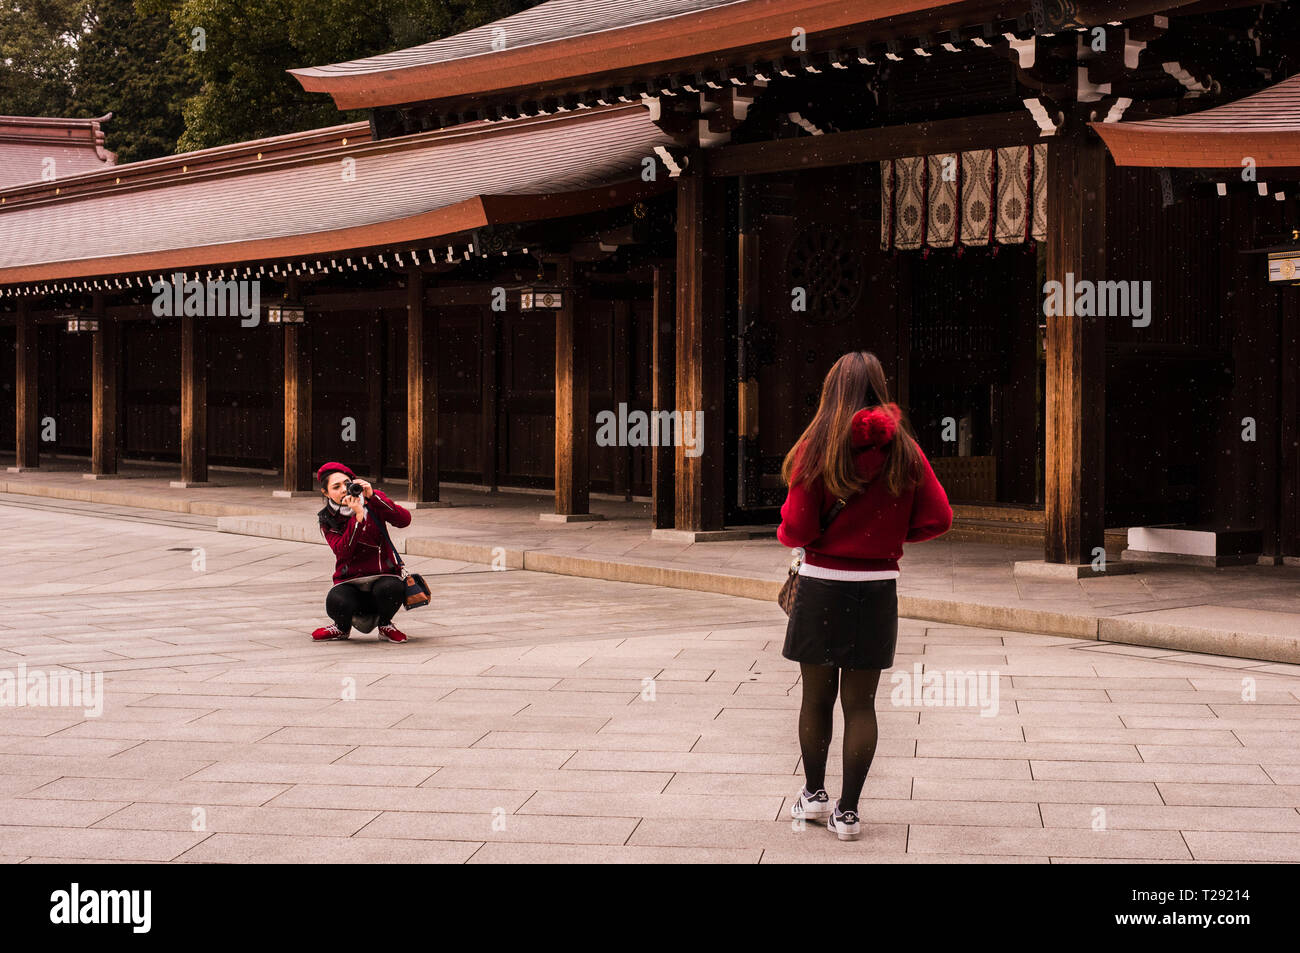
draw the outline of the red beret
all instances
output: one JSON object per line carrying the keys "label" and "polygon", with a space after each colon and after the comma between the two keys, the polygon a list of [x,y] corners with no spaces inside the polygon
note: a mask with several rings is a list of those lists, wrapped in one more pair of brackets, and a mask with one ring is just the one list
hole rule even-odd
{"label": "red beret", "polygon": [[326,474],[337,471],[342,472],[351,478],[355,479],[355,474],[349,467],[337,462],[329,462],[320,467],[316,474],[316,482],[319,484],[323,479]]}

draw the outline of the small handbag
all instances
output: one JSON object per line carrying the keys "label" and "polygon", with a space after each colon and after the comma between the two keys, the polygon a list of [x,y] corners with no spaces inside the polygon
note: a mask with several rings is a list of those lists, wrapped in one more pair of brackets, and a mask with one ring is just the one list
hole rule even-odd
{"label": "small handbag", "polygon": [[431,601],[431,590],[421,575],[408,572],[400,555],[393,544],[384,521],[376,518],[382,532],[397,561],[401,577],[405,583],[404,608],[410,610],[428,605]]}
{"label": "small handbag", "polygon": [[[790,614],[794,606],[798,588],[799,572],[802,562],[802,556],[796,553],[789,568],[787,576],[778,594],[777,601],[779,605],[786,614]],[[847,505],[847,499],[840,498],[821,520],[820,527],[823,534],[833,521]]]}

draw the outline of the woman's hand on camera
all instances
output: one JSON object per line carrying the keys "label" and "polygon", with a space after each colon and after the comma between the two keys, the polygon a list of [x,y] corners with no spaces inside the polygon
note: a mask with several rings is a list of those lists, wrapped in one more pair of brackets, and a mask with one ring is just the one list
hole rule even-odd
{"label": "woman's hand on camera", "polygon": [[368,499],[373,496],[373,487],[366,481],[360,478],[356,478],[352,481],[361,485],[364,489],[364,496]]}
{"label": "woman's hand on camera", "polygon": [[342,505],[349,507],[354,513],[358,517],[358,521],[364,520],[365,512],[362,498],[345,495],[341,501]]}

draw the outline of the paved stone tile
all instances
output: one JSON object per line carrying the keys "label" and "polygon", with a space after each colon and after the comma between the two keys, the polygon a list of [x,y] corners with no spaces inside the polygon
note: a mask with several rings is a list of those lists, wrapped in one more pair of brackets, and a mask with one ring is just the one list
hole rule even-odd
{"label": "paved stone tile", "polygon": [[379,815],[378,811],[268,807],[244,807],[221,805],[187,805],[164,803],[139,803],[130,805],[93,825],[97,829],[192,831],[195,824],[202,824],[202,830],[213,833],[243,833],[316,836],[352,836]]}
{"label": "paved stone tile", "polygon": [[909,827],[908,850],[915,853],[1002,853],[1091,857],[1167,859],[1188,859],[1192,856],[1178,831],[1141,831],[1046,829],[999,827],[982,827],[916,824]]}
{"label": "paved stone tile", "polygon": [[184,781],[163,783],[128,779],[73,778],[61,778],[23,794],[22,798],[39,799],[49,798],[94,801],[105,799],[126,801],[192,804],[260,805],[289,788],[286,784],[200,782]]}
{"label": "paved stone tile", "polygon": [[454,765],[441,768],[420,787],[457,788],[509,788],[524,791],[568,791],[586,793],[621,794],[627,793],[650,794],[661,792],[674,776],[670,773],[605,771],[560,769],[514,769],[491,765],[479,766]]}
{"label": "paved stone tile", "polygon": [[[1105,825],[1110,830],[1165,830],[1227,832],[1284,832],[1300,834],[1300,812],[1287,808],[1192,807],[1119,805],[1106,808]],[[1042,804],[1040,808],[1044,827],[1091,828],[1094,819],[1092,809],[1082,805]]]}
{"label": "paved stone tile", "polygon": [[0,799],[0,841],[4,840],[4,826],[86,827],[126,806],[125,802],[22,798]]}
{"label": "paved stone tile", "polygon": [[490,813],[485,814],[385,812],[368,824],[357,836],[461,841],[591,845],[620,845],[626,843],[638,823],[638,819],[623,817],[585,817]]}
{"label": "paved stone tile", "polygon": [[[597,794],[539,791],[518,810],[519,814],[586,815],[611,817],[672,818],[693,817],[706,824],[716,819],[719,811],[719,798],[713,796],[660,794],[656,795],[622,794],[616,797]],[[782,808],[782,799],[770,796],[728,795],[726,799],[726,815],[738,819],[772,820]]]}
{"label": "paved stone tile", "polygon": [[172,860],[210,835],[199,833],[176,833],[132,830],[118,831],[66,827],[7,826],[2,831],[6,850],[20,854],[113,861],[131,860],[161,862]]}
{"label": "paved stone tile", "polygon": [[405,840],[376,838],[317,836],[273,836],[265,834],[217,833],[177,858],[180,863],[251,863],[306,864],[339,863],[396,864],[463,863],[471,857],[479,845],[458,841]]}
{"label": "paved stone tile", "polygon": [[1222,862],[1241,862],[1300,863],[1300,833],[1271,834],[1262,838],[1257,833],[1196,831],[1186,831],[1183,836],[1194,857],[1199,860]]}
{"label": "paved stone tile", "polygon": [[411,788],[388,786],[298,784],[274,798],[268,805],[275,807],[301,807],[360,810],[439,813],[477,813],[488,815],[499,810],[511,815],[530,798],[531,791],[480,789]]}
{"label": "paved stone tile", "polygon": [[759,862],[763,851],[756,848],[730,849],[670,848],[625,846],[621,847],[485,843],[471,859],[469,863],[578,864],[750,864]]}

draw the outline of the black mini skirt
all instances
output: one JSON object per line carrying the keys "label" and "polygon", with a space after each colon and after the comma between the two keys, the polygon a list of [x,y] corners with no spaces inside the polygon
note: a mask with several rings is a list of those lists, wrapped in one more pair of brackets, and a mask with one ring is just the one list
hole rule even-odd
{"label": "black mini skirt", "polygon": [[800,663],[827,664],[848,669],[888,669],[894,664],[898,625],[896,580],[848,581],[830,580],[800,575],[782,653],[786,658]]}

